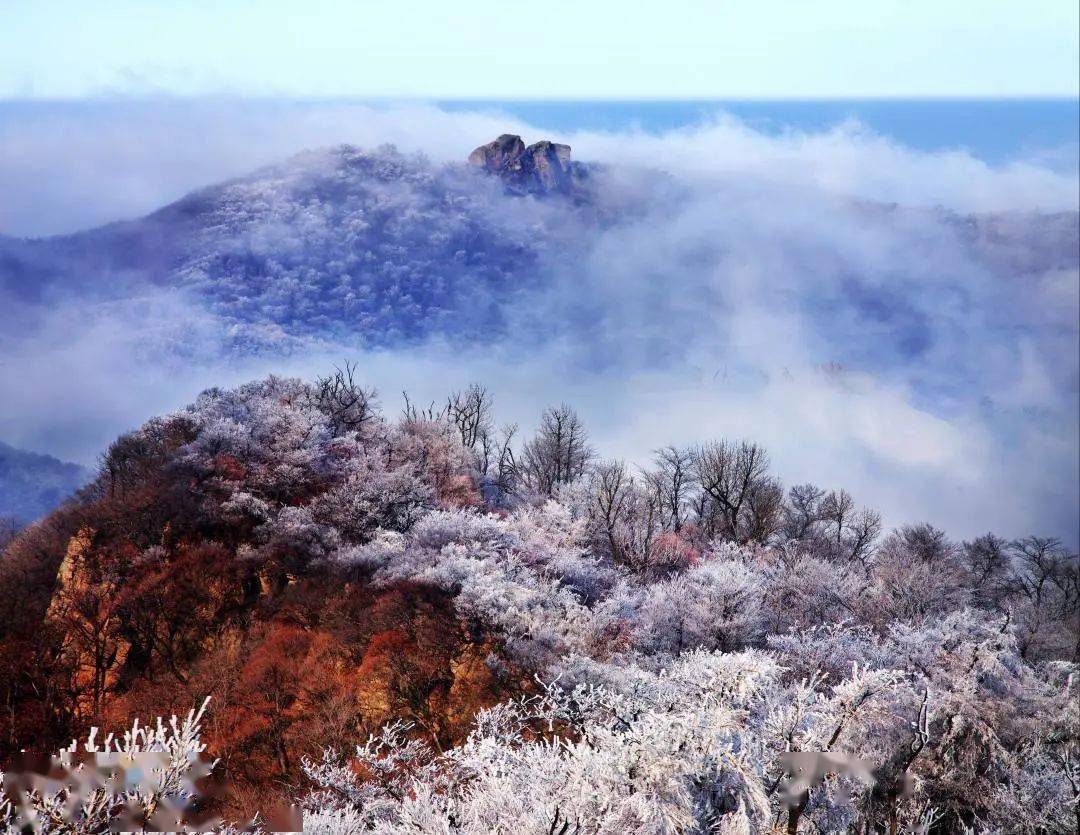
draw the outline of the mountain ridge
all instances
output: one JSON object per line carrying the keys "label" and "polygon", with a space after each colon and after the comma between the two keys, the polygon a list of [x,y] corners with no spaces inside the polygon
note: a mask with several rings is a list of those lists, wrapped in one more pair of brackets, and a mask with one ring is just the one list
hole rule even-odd
{"label": "mountain ridge", "polygon": [[30,523],[49,512],[89,481],[92,475],[91,471],[77,464],[62,461],[50,455],[22,450],[0,441],[0,517],[6,517],[20,525]]}
{"label": "mountain ridge", "polygon": [[214,311],[241,324],[269,319],[297,327],[298,336],[327,335],[334,330],[356,334],[371,345],[406,340],[442,327],[439,320],[478,312],[470,326],[473,333],[498,325],[486,296],[513,296],[513,290],[534,280],[542,242],[534,239],[537,224],[550,229],[561,210],[522,204],[508,211],[496,180],[478,176],[466,164],[433,166],[420,156],[408,157],[387,146],[369,154],[348,145],[305,153],[242,177],[197,190],[143,217],[54,238],[0,240],[0,286],[25,302],[56,292],[78,291],[108,297],[122,296],[128,287],[148,286],[178,288],[207,300]]}

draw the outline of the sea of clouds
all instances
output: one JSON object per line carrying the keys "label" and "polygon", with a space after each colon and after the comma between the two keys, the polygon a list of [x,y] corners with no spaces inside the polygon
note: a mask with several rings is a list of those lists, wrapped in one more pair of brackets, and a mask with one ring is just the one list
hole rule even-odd
{"label": "sea of clouds", "polygon": [[[605,198],[630,218],[604,228],[584,227],[573,258],[556,263],[545,289],[509,312],[506,332],[467,348],[437,338],[407,349],[364,351],[351,344],[322,344],[281,356],[237,357],[222,349],[230,334],[201,303],[170,287],[103,303],[75,297],[36,312],[32,337],[0,338],[0,440],[89,464],[116,434],[154,414],[180,407],[207,386],[233,384],[270,372],[312,377],[346,358],[356,360],[390,412],[398,408],[403,388],[421,403],[476,380],[494,390],[501,418],[531,430],[542,407],[565,400],[583,413],[601,453],[643,462],[657,445],[744,436],[765,443],[784,482],[843,487],[894,523],[927,520],[957,535],[1049,533],[1076,544],[1078,519],[1078,255],[1050,258],[1036,231],[1053,225],[1048,241],[1069,241],[1069,222],[1030,213],[1077,212],[1078,176],[1030,159],[992,166],[963,151],[924,152],[905,148],[852,122],[823,133],[765,135],[724,116],[681,131],[555,134],[495,112],[448,113],[426,105],[292,104],[209,101],[76,104],[29,110],[0,121],[0,234],[50,235],[144,214],[198,187],[236,176],[302,149],[346,142],[368,148],[389,142],[439,163],[461,161],[476,144],[505,132],[567,141],[578,159],[603,162]],[[1009,212],[1003,223],[1020,245],[971,244],[957,215]]]}

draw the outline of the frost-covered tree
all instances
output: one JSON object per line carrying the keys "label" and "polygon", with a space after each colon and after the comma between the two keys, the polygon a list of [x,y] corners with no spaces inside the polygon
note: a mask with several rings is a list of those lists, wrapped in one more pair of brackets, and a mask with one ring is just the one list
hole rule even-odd
{"label": "frost-covered tree", "polygon": [[204,755],[205,747],[199,737],[206,702],[180,719],[174,715],[166,722],[159,718],[155,724],[142,725],[137,721],[121,735],[109,734],[99,743],[96,727],[81,747],[74,742],[52,759],[50,767],[39,772],[32,770],[3,774],[3,794],[0,798],[0,830],[8,835],[28,831],[58,835],[115,831],[212,831],[218,824],[199,807],[200,796],[195,782],[210,774],[214,762]]}
{"label": "frost-covered tree", "polygon": [[693,451],[694,476],[706,502],[702,516],[704,526],[709,533],[742,543],[751,541],[764,542],[773,534],[779,523],[782,495],[780,484],[768,474],[769,460],[766,451],[757,444],[746,442],[717,441],[702,445]]}
{"label": "frost-covered tree", "polygon": [[959,545],[931,525],[904,526],[878,539],[880,520],[844,492],[799,485],[783,495],[759,446],[724,441],[687,451],[667,447],[646,471],[594,458],[580,420],[567,406],[546,412],[538,435],[518,448],[512,431],[493,443],[489,395],[477,386],[433,407],[387,419],[348,367],[317,384],[273,377],[228,391],[206,391],[191,407],[148,423],[115,443],[80,504],[20,533],[0,558],[0,578],[36,589],[22,607],[0,597],[0,691],[9,741],[44,715],[66,731],[111,708],[160,695],[214,693],[223,715],[211,718],[215,740],[258,754],[275,781],[312,781],[303,799],[311,832],[580,833],[769,832],[1075,832],[1080,724],[1077,714],[1077,558],[1054,540],[1033,537],[1008,544],[990,535]]}
{"label": "frost-covered tree", "polygon": [[594,455],[582,420],[570,406],[562,405],[544,410],[537,433],[523,447],[519,472],[524,483],[533,491],[544,496],[551,496],[558,486],[568,483],[584,474],[587,466]]}

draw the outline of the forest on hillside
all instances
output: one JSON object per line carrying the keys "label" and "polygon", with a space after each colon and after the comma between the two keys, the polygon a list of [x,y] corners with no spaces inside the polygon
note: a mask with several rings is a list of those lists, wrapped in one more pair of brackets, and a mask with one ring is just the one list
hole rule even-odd
{"label": "forest on hillside", "polygon": [[572,0],[522,8],[444,2],[0,0],[0,267],[0,835],[1060,835],[1080,835],[1080,2],[1002,0],[802,3]]}
{"label": "forest on hillside", "polygon": [[[917,520],[893,529],[841,488],[782,484],[761,445],[740,438],[662,449],[640,466],[602,457],[574,409],[564,404],[544,411],[533,434],[499,423],[491,394],[480,385],[389,415],[348,365],[313,383],[273,376],[230,390],[208,389],[189,407],[155,419],[112,443],[93,482],[51,515],[14,536],[0,556],[0,755],[55,750],[99,727],[108,732],[205,705],[204,711],[128,743],[167,751],[179,772],[204,748],[231,789],[220,811],[237,822],[279,801],[301,803],[309,832],[557,833],[1074,832],[1080,827],[1079,576],[1077,556],[1050,537],[1005,541],[991,533],[962,543]],[[54,827],[55,797],[41,795],[23,812],[45,831],[107,831],[117,798],[84,806],[75,828]],[[17,809],[0,806],[9,834],[18,831]],[[178,790],[165,779],[145,799]]]}

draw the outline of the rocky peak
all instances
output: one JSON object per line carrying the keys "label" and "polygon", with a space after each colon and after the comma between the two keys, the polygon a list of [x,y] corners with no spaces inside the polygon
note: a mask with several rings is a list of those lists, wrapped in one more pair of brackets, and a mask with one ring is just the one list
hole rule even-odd
{"label": "rocky peak", "polygon": [[526,147],[520,136],[505,134],[492,141],[475,149],[467,158],[471,165],[500,178],[511,192],[519,194],[547,195],[551,194],[580,195],[589,169],[579,162],[571,161],[571,146],[543,140]]}
{"label": "rocky peak", "polygon": [[519,159],[526,152],[526,147],[520,136],[508,134],[503,134],[493,141],[479,147],[472,151],[468,158],[469,163],[491,173],[497,173],[505,169],[513,162]]}

